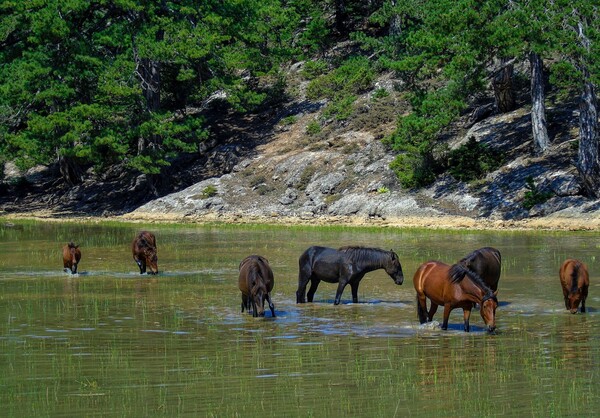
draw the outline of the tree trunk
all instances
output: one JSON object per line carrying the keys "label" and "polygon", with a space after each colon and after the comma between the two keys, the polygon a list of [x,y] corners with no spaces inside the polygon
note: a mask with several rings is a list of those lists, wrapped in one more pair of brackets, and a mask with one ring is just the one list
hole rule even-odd
{"label": "tree trunk", "polygon": [[59,170],[62,176],[64,181],[71,187],[82,182],[82,172],[78,164],[71,158],[59,155],[58,158],[59,166]]}
{"label": "tree trunk", "polygon": [[547,130],[546,112],[545,105],[545,96],[543,76],[543,61],[537,53],[531,52],[529,57],[530,61],[531,85],[531,113],[532,131],[536,152],[540,153],[544,153],[550,145],[550,142]]}
{"label": "tree trunk", "polygon": [[501,61],[501,68],[495,73],[492,81],[495,97],[496,108],[499,113],[505,113],[514,109],[515,105],[513,86],[514,65],[512,64],[511,59],[503,58]]}
{"label": "tree trunk", "polygon": [[597,102],[593,84],[590,79],[589,71],[585,69],[584,77],[586,78],[579,106],[580,114],[579,118],[580,126],[580,135],[577,167],[588,195],[596,198],[600,197],[600,143],[598,133],[598,119]]}
{"label": "tree trunk", "polygon": [[[593,85],[588,68],[583,57],[580,56],[578,66],[583,78],[583,90],[579,106],[580,114],[579,118],[580,124],[580,135],[577,168],[579,172],[584,186],[589,196],[597,198],[600,197],[600,139],[598,133],[598,121],[597,100]],[[591,48],[590,41],[585,34],[583,22],[579,22],[577,29],[578,34],[582,47],[589,52]]]}
{"label": "tree trunk", "polygon": [[[388,34],[391,36],[397,36],[401,34],[402,32],[402,20],[400,14],[394,12],[392,15],[390,22]],[[391,0],[392,9],[393,7],[395,10],[398,0]]]}
{"label": "tree trunk", "polygon": [[335,0],[335,26],[337,30],[340,35],[344,35],[348,33],[348,29],[347,24],[348,17],[346,5],[346,0]]}

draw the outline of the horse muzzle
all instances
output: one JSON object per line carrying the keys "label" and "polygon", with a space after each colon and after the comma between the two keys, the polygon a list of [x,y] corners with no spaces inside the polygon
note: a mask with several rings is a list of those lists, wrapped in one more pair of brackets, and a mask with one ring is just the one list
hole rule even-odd
{"label": "horse muzzle", "polygon": [[396,285],[402,285],[404,280],[404,277],[402,276],[398,278],[397,278],[394,280]]}
{"label": "horse muzzle", "polygon": [[578,308],[574,308],[573,310],[573,308],[569,310],[571,314],[576,314],[578,312]]}
{"label": "horse muzzle", "polygon": [[487,332],[490,334],[495,334],[496,332],[496,326],[488,326],[487,328]]}

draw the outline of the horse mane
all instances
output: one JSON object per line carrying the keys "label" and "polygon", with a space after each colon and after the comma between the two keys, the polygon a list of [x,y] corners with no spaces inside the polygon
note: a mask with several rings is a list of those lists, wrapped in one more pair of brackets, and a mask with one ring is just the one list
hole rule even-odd
{"label": "horse mane", "polygon": [[578,287],[578,283],[579,269],[581,265],[579,262],[575,262],[572,270],[571,277],[572,281],[571,282],[571,293],[573,293],[577,291]]}
{"label": "horse mane", "polygon": [[465,276],[470,276],[469,277],[475,284],[477,286],[483,290],[485,294],[493,294],[493,291],[491,289],[477,273],[469,269],[461,264],[462,260],[459,263],[452,265],[449,271],[449,275],[452,283],[458,283],[462,281]]}
{"label": "horse mane", "polygon": [[73,243],[75,242],[70,242],[67,244],[69,248],[77,248],[77,246]]}
{"label": "horse mane", "polygon": [[373,261],[373,259],[369,257],[373,255],[374,253],[380,256],[388,255],[391,252],[378,248],[367,247],[359,246],[345,246],[338,248],[338,251],[346,253],[352,257],[356,262],[369,261]]}

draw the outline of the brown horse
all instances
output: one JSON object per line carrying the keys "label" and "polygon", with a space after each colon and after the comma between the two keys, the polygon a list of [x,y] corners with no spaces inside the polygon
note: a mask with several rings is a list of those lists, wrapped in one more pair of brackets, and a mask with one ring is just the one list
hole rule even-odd
{"label": "brown horse", "polygon": [[[462,308],[464,319],[464,331],[469,333],[470,329],[469,321],[472,308],[477,302],[481,306],[480,313],[487,327],[488,332],[492,332],[496,329],[495,320],[495,313],[498,303],[496,296],[497,292],[493,292],[478,276],[471,271],[462,267],[463,276],[458,275],[455,280],[450,277],[450,271],[453,266],[437,261],[430,261],[421,265],[417,270],[413,278],[414,286],[417,292],[417,311],[420,323],[431,321],[439,305],[443,305],[444,309],[442,329],[447,330],[450,312],[456,308]],[[430,298],[431,306],[427,314],[426,298]]]}
{"label": "brown horse", "polygon": [[458,261],[458,263],[451,268],[450,275],[453,280],[457,277],[461,277],[465,275],[459,267],[461,265],[475,273],[484,281],[484,283],[494,291],[497,291],[501,270],[501,255],[499,250],[491,247],[485,247],[476,250]]}
{"label": "brown horse", "polygon": [[568,259],[560,266],[559,275],[564,297],[565,307],[573,314],[577,313],[580,302],[581,304],[581,312],[586,313],[585,302],[588,294],[589,280],[589,276],[587,266],[579,260],[573,259]]}
{"label": "brown horse", "polygon": [[78,264],[81,258],[81,252],[78,246],[71,242],[67,243],[69,244],[64,245],[63,250],[63,266],[65,271],[69,270],[72,274],[76,274],[77,270]]}
{"label": "brown horse", "polygon": [[266,299],[271,311],[272,317],[275,317],[275,309],[270,297],[270,292],[273,288],[274,284],[274,276],[267,259],[258,255],[251,255],[242,260],[239,266],[239,278],[238,282],[239,288],[242,293],[242,313],[245,308],[248,312],[252,311],[253,317],[264,316],[265,314],[264,303]]}
{"label": "brown horse", "polygon": [[146,273],[147,265],[150,269],[149,274],[158,274],[156,240],[154,235],[147,231],[141,231],[135,238],[132,243],[132,248],[133,258],[140,270],[140,274]]}

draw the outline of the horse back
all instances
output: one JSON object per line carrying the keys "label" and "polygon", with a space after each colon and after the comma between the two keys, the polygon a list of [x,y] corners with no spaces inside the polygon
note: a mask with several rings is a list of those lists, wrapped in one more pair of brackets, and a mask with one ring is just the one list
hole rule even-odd
{"label": "horse back", "polygon": [[274,283],[274,275],[267,259],[258,255],[251,255],[242,260],[239,266],[240,275],[239,276],[238,283],[240,291],[245,294],[250,294],[251,284],[252,280],[263,282],[268,293],[273,289]]}
{"label": "horse back", "polygon": [[156,249],[156,242],[155,235],[147,231],[142,231],[135,237],[132,243],[132,252],[136,255],[140,253],[145,249]]}
{"label": "horse back", "polygon": [[452,285],[449,273],[451,266],[447,264],[437,261],[428,261],[419,266],[413,278],[413,283],[417,293],[424,294],[438,305],[443,305],[448,298],[451,291]]}

